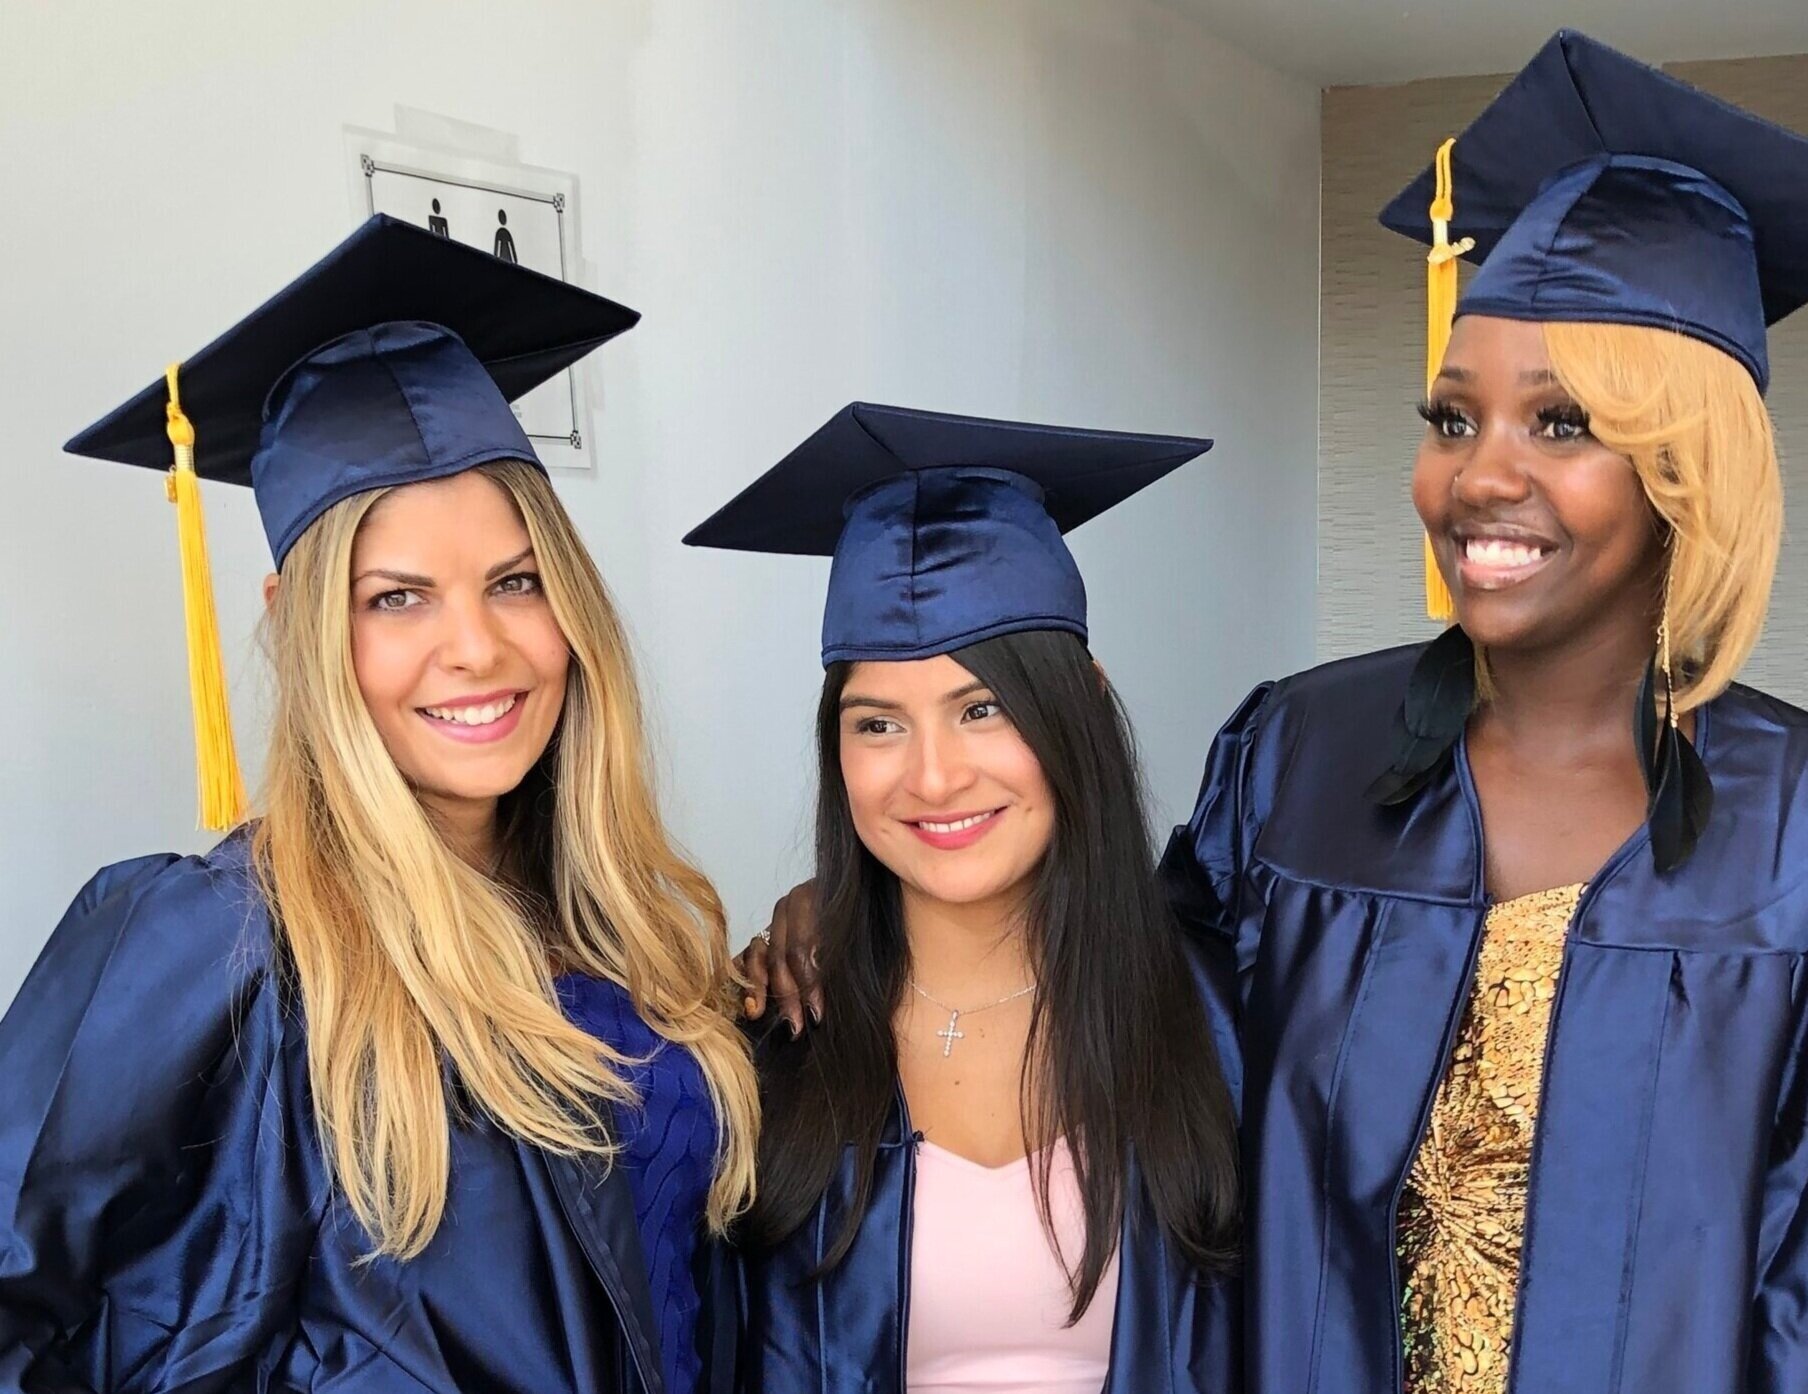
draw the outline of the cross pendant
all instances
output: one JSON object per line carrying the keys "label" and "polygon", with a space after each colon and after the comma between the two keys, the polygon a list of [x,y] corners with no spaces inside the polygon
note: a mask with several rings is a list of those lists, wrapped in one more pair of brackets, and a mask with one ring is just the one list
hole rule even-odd
{"label": "cross pendant", "polygon": [[953,1044],[956,1039],[964,1039],[964,1032],[957,1029],[958,1018],[961,1013],[957,1011],[951,1011],[948,1027],[934,1034],[944,1040],[943,1055],[945,1059],[950,1056]]}

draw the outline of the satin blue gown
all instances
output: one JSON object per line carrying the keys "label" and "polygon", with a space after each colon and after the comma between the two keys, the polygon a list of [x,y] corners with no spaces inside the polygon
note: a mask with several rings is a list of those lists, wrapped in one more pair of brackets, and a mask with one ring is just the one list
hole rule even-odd
{"label": "satin blue gown", "polygon": [[[153,856],[103,869],[79,895],[0,1023],[0,1391],[122,1391],[409,1394],[665,1394],[658,1319],[628,1172],[537,1150],[474,1115],[454,1126],[446,1217],[423,1254],[406,1262],[367,1258],[370,1241],[332,1190],[312,1117],[301,1006],[250,867],[243,831],[202,857]],[[721,1394],[733,1379],[733,1280],[719,1245],[706,1242],[699,1253],[698,1388]]]}
{"label": "satin blue gown", "polygon": [[[856,1192],[853,1154],[850,1147],[811,1216],[774,1249],[741,1253],[744,1322],[739,1389],[745,1394],[904,1394],[912,1271],[911,1241],[917,1142],[900,1087],[877,1148],[868,1203],[853,1246],[836,1268],[818,1271]],[[1239,1364],[1240,1314],[1237,1275],[1199,1272],[1186,1261],[1159,1222],[1131,1155],[1120,1244],[1118,1284],[1105,1394],[1232,1394],[1242,1388]],[[1214,1038],[1200,1049],[1201,1068],[1210,1068],[1214,1053],[1234,1097],[1238,1087],[1237,1047],[1229,1025],[1230,982],[1212,945],[1189,944],[1189,960]],[[775,1021],[764,1049],[793,1048]]]}
{"label": "satin blue gown", "polygon": [[[1793,1394],[1808,1390],[1808,713],[1736,687],[1700,711],[1696,742],[1716,789],[1716,812],[1690,860],[1660,876],[1643,829],[1592,877],[1568,937],[1551,1021],[1533,1157],[1510,1372],[1513,1394]],[[1469,990],[1486,903],[1480,810],[1461,745],[1420,793],[1396,808],[1370,803],[1364,792],[1389,759],[1396,713],[1419,649],[1402,649],[1336,663],[1257,690],[1216,739],[1196,809],[1163,858],[1171,898],[1197,933],[1236,959],[1243,1060],[1247,1388],[1267,1394],[1382,1394],[1400,1389],[1400,1293],[1395,1257],[1397,1206]]]}

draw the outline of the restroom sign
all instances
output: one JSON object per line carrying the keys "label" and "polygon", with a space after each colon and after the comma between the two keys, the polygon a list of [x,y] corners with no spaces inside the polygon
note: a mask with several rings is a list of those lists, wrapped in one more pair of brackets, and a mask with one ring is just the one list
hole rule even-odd
{"label": "restroom sign", "polygon": [[[380,212],[567,282],[577,283],[578,252],[575,231],[575,175],[489,160],[377,133],[346,129],[358,220]],[[550,468],[587,470],[590,466],[582,364],[571,367],[516,400],[514,410],[543,464]]]}

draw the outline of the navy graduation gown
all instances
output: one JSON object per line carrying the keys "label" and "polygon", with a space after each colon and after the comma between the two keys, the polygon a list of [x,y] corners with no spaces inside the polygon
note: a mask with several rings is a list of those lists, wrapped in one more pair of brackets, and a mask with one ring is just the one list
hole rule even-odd
{"label": "navy graduation gown", "polygon": [[[741,1253],[742,1309],[740,1390],[745,1394],[904,1394],[911,1269],[911,1241],[917,1141],[900,1087],[875,1159],[870,1200],[853,1245],[841,1263],[819,1279],[811,1277],[839,1233],[854,1185],[853,1158],[849,1149],[811,1217],[773,1251]],[[1155,1216],[1132,1157],[1120,1244],[1115,1315],[1104,1394],[1225,1394],[1238,1388],[1239,1284],[1233,1276],[1202,1274],[1185,1261]],[[1232,980],[1210,945],[1189,946],[1197,983],[1205,996],[1219,1062],[1235,1097],[1238,1064],[1227,1002]]]}
{"label": "navy graduation gown", "polygon": [[[1808,714],[1737,687],[1701,711],[1696,742],[1717,790],[1714,818],[1689,862],[1660,877],[1643,829],[1592,878],[1568,937],[1551,1022],[1534,1151],[1510,1371],[1513,1394],[1797,1394],[1808,1389],[1808,1053],[1804,1053],[1808,909]],[[1418,648],[1361,656],[1257,690],[1217,738],[1192,820],[1176,831],[1163,867],[1183,919],[1236,951],[1240,979],[1246,1215],[1246,1364],[1249,1389],[1303,1394],[1400,1389],[1395,1212],[1469,990],[1485,907],[1481,818],[1463,749],[1406,805],[1383,809],[1363,795],[1388,758],[1394,719]]]}
{"label": "navy graduation gown", "polygon": [[[370,1242],[330,1186],[311,1114],[300,1000],[279,956],[241,832],[203,858],[151,857],[106,868],[79,894],[0,1025],[0,1391],[469,1391],[593,1394],[661,1394],[653,1312],[627,1178],[521,1144],[482,1119],[454,1126],[446,1218],[419,1258],[362,1262]],[[728,1300],[715,1306],[728,1317],[702,1336],[719,1391],[732,1379],[732,1278],[717,1244],[706,1259]]]}

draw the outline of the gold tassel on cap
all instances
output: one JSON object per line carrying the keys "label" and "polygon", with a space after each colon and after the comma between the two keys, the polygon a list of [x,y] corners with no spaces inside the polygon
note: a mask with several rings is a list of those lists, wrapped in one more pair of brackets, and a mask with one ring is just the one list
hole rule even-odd
{"label": "gold tassel on cap", "polygon": [[[1475,247],[1473,237],[1452,244],[1449,238],[1449,224],[1453,217],[1451,153],[1456,140],[1446,139],[1435,155],[1436,188],[1429,212],[1433,230],[1433,245],[1428,256],[1426,386],[1429,393],[1440,370],[1451,335],[1458,293],[1458,258]],[[1455,619],[1455,602],[1438,564],[1428,535],[1423,548],[1427,613],[1430,618],[1447,624]]]}
{"label": "gold tassel on cap", "polygon": [[180,406],[177,363],[166,369],[167,394],[166,423],[175,458],[167,480],[167,495],[176,506],[196,752],[200,827],[225,832],[243,819],[246,797],[234,746],[198,478],[194,465],[195,430]]}

